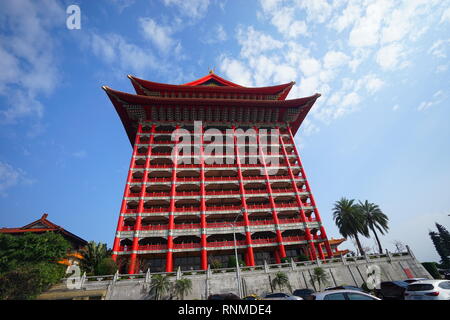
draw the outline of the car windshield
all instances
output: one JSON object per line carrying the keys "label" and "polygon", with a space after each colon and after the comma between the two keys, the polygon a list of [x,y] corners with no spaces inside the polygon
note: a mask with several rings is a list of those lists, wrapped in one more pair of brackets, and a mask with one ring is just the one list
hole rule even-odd
{"label": "car windshield", "polygon": [[403,287],[407,287],[408,285],[409,284],[403,281],[393,281],[392,283],[399,286]]}
{"label": "car windshield", "polygon": [[269,294],[265,297],[268,298],[282,297],[286,297],[287,295],[283,293],[276,293],[272,294]]}
{"label": "car windshield", "polygon": [[424,291],[433,290],[434,288],[435,287],[431,284],[424,284],[419,283],[415,284],[410,284],[407,289],[407,291]]}
{"label": "car windshield", "polygon": [[376,300],[375,298],[365,295],[357,293],[347,293],[349,300]]}
{"label": "car windshield", "polygon": [[331,294],[327,294],[324,298],[324,300],[346,300],[344,294],[342,293],[333,293]]}

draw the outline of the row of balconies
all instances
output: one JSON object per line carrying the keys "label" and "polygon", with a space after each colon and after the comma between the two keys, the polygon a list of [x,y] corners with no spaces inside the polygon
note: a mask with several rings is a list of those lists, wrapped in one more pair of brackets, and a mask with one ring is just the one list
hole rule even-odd
{"label": "row of balconies", "polygon": [[[151,185],[146,188],[143,197],[167,197],[172,196],[170,190],[170,186],[158,185]],[[198,185],[182,185],[177,187],[177,189],[173,196],[178,197],[183,197],[200,196],[202,194]],[[205,196],[224,195],[232,195],[239,196],[241,195],[239,187],[235,185],[235,187],[228,190],[223,190],[205,189]],[[289,188],[272,188],[272,194],[286,194],[293,195],[296,191],[291,187]],[[256,189],[251,189],[245,188],[245,194],[251,195],[252,194],[270,194],[266,186],[262,188]],[[136,185],[131,187],[128,197],[141,197],[141,187]],[[309,193],[306,189],[297,190],[302,194]],[[180,190],[183,186],[185,190]],[[221,186],[214,185],[220,188]]]}
{"label": "row of balconies", "polygon": [[[281,181],[291,181],[290,175],[256,175],[254,176],[243,176],[243,180],[248,181],[253,181],[266,180],[267,177],[272,182]],[[240,179],[237,175],[235,176],[205,176],[205,182],[224,181],[231,181],[239,183]],[[156,182],[172,182],[172,177],[149,177],[146,184],[152,184]],[[176,183],[191,182],[200,183],[199,178],[197,177],[177,177]],[[298,181],[305,181],[305,179],[300,176],[293,176]],[[141,185],[141,182],[132,182],[129,184],[137,184]]]}
{"label": "row of balconies", "polygon": [[[169,211],[169,206],[165,206],[145,207],[144,205],[144,209],[140,212],[138,208],[126,208],[124,214],[139,213],[161,213],[165,213]],[[228,212],[240,211],[242,207],[242,204],[236,205],[228,205],[219,204],[215,205],[210,205],[205,208],[206,212],[217,211],[215,212],[220,213],[221,211]],[[200,212],[200,206],[187,206],[183,207],[175,207],[176,212],[185,212],[189,213]],[[248,211],[262,209],[264,210],[267,209],[271,210],[271,203],[265,203],[263,204],[247,204]],[[299,204],[295,201],[287,203],[275,203],[275,209],[294,208],[299,209]],[[304,202],[302,206],[304,210],[313,210],[312,204]]]}
{"label": "row of balconies", "polygon": [[[233,222],[207,222],[205,226],[207,228],[218,228],[237,227],[241,227],[245,226],[245,221],[239,221],[235,223]],[[164,224],[158,224],[142,225],[139,230],[145,231],[158,230],[169,230],[168,222]],[[201,229],[201,223],[175,223],[173,229]],[[249,220],[249,226],[271,225],[275,224],[272,218],[271,220]],[[302,219],[296,218],[292,218],[290,219],[279,219],[279,224],[294,224],[303,223]],[[136,231],[134,225],[122,225],[122,231]],[[316,222],[317,220],[311,217],[307,218],[305,222]]]}
{"label": "row of balconies", "polygon": [[[238,247],[247,247],[248,245],[246,240],[237,240],[236,243],[233,241],[214,241],[205,243],[208,250],[221,249],[227,249],[232,248],[236,245]],[[154,251],[167,250],[167,244],[162,243],[158,244],[139,245],[138,248],[139,251]],[[173,250],[182,249],[196,249],[200,250],[202,248],[201,243],[197,242],[192,242],[188,243],[173,243]],[[252,239],[252,246],[258,246],[263,245],[275,246],[279,244],[276,238],[263,238],[259,239]],[[303,243],[307,242],[305,237],[299,236],[293,236],[289,237],[283,237],[282,241],[284,245]],[[119,251],[128,252],[132,250],[132,245],[124,245],[119,247]]]}

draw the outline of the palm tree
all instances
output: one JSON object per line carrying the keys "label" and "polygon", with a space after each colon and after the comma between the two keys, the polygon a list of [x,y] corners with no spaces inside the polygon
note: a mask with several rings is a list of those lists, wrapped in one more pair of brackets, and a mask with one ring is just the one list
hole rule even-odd
{"label": "palm tree", "polygon": [[340,200],[335,202],[333,210],[333,218],[342,236],[354,238],[357,244],[360,254],[363,255],[364,253],[361,243],[357,234],[361,234],[366,237],[370,235],[367,227],[364,223],[364,217],[358,207],[354,202],[356,200],[352,199],[350,200],[345,198],[341,198]]}
{"label": "palm tree", "polygon": [[378,229],[381,234],[384,235],[384,233],[388,231],[388,223],[389,219],[381,210],[377,204],[369,203],[366,199],[364,202],[359,201],[358,208],[362,213],[364,217],[365,221],[365,225],[371,230],[375,236],[380,254],[384,252],[383,251],[379,238],[375,229]]}
{"label": "palm tree", "polygon": [[315,269],[314,267],[313,273],[311,276],[311,284],[314,286],[315,283],[317,282],[319,286],[319,291],[321,290],[322,284],[326,284],[328,282],[329,276],[325,271],[324,269],[320,267],[316,267]]}
{"label": "palm tree", "polygon": [[192,291],[192,282],[190,279],[186,278],[181,278],[183,279],[176,280],[174,287],[175,294],[181,299],[179,300],[184,300],[184,296]]}
{"label": "palm tree", "polygon": [[283,287],[287,287],[291,292],[291,288],[287,274],[283,272],[280,271],[276,273],[274,278],[272,280],[272,284],[276,289],[277,285],[281,291]]}
{"label": "palm tree", "polygon": [[81,250],[81,254],[83,257],[80,262],[81,268],[88,274],[97,275],[97,270],[99,265],[102,260],[109,256],[109,252],[110,252],[107,248],[106,244],[102,243],[98,243],[91,241]]}
{"label": "palm tree", "polygon": [[155,299],[158,300],[166,293],[170,290],[170,283],[169,278],[167,275],[163,275],[157,274],[159,275],[153,275],[151,281],[151,288],[155,293]]}

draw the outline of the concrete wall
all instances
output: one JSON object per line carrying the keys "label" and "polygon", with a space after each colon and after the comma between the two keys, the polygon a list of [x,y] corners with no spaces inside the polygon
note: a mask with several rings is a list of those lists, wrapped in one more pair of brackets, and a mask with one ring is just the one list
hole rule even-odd
{"label": "concrete wall", "polygon": [[[381,281],[402,280],[410,276],[417,277],[432,278],[426,270],[414,256],[411,251],[401,254],[395,255],[388,253],[381,255],[372,255],[364,257],[331,259],[323,262],[294,262],[278,265],[268,265],[242,268],[241,275],[241,284],[244,296],[250,294],[256,294],[260,295],[267,292],[278,292],[279,288],[272,288],[271,281],[277,272],[281,271],[287,274],[291,286],[293,290],[300,288],[312,288],[318,291],[328,286],[347,285],[361,286],[366,280],[368,276],[368,268],[376,268],[379,272]],[[210,294],[225,293],[237,293],[237,280],[235,268],[203,271],[179,272],[168,274],[172,282],[182,277],[191,279],[193,290],[185,299],[206,299]],[[151,283],[151,273],[133,276],[125,275],[116,275],[113,280],[103,280],[89,279],[83,283],[82,290],[92,290],[107,289],[105,299],[116,300],[120,299],[135,300],[144,300],[154,298],[150,293]],[[319,288],[317,283],[311,283],[311,276],[314,269],[319,266],[329,275],[328,283]]]}

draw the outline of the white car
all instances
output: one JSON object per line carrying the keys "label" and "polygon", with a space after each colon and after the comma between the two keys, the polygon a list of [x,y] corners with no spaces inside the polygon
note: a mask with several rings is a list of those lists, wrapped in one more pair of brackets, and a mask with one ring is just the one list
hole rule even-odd
{"label": "white car", "polygon": [[382,300],[367,293],[360,292],[353,290],[330,290],[322,292],[312,293],[308,300]]}
{"label": "white car", "polygon": [[262,296],[263,300],[303,300],[303,298],[289,294],[283,293],[269,293]]}
{"label": "white car", "polygon": [[407,288],[404,294],[405,300],[450,300],[450,280],[422,280],[422,281],[411,283]]}
{"label": "white car", "polygon": [[405,280],[402,281],[407,283],[409,284],[419,281],[428,280],[430,279],[424,278],[409,278]]}

